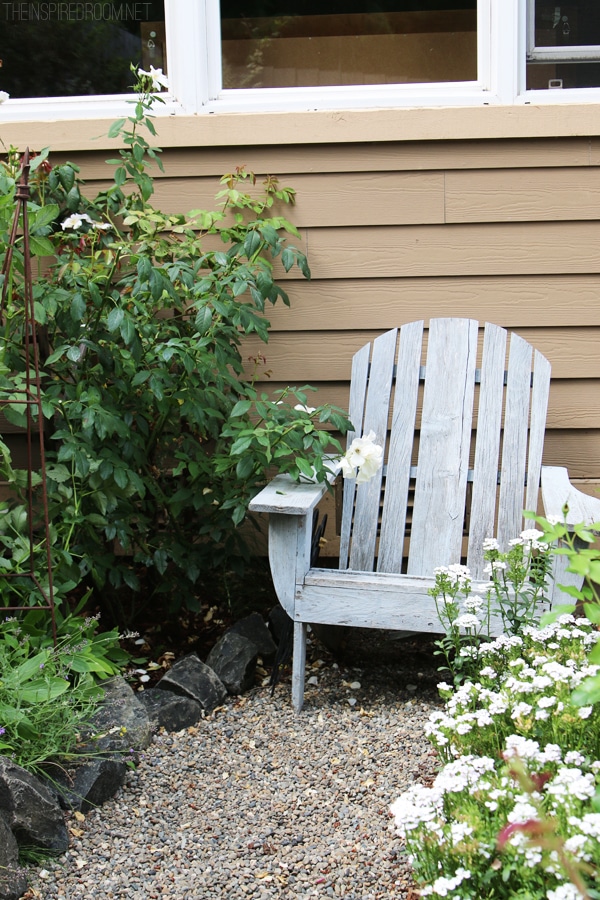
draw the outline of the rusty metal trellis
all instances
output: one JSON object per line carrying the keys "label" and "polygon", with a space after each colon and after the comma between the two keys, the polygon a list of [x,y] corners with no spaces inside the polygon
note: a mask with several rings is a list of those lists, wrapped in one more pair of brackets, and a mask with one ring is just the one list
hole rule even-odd
{"label": "rusty metal trellis", "polygon": [[[6,326],[7,294],[12,281],[9,277],[19,230],[19,220],[22,216],[23,284],[23,343],[25,367],[25,399],[2,399],[1,403],[25,405],[27,425],[27,507],[29,538],[29,571],[14,573],[0,572],[1,578],[30,578],[39,594],[41,602],[31,605],[0,606],[0,611],[28,611],[34,609],[50,610],[53,638],[56,643],[56,622],[53,585],[45,457],[38,332],[36,328],[32,281],[28,218],[30,154],[28,148],[23,157],[22,174],[16,188],[16,207],[8,246],[2,270],[3,280],[0,302],[0,320]],[[36,430],[39,443],[43,532],[48,580],[45,590],[35,572],[34,550],[36,533],[35,519],[39,517],[39,501],[35,503],[33,479],[34,464],[33,449]],[[13,292],[12,299],[13,306],[19,301]],[[33,414],[33,410],[37,411],[37,428]]]}

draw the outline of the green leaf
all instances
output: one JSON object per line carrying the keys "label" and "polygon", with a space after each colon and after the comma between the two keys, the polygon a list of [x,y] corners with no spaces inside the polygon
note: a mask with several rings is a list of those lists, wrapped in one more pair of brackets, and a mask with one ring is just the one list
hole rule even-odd
{"label": "green leaf", "polygon": [[126,470],[119,468],[115,468],[113,473],[114,479],[116,483],[121,489],[125,489],[127,487],[128,479]]}
{"label": "green leaf", "polygon": [[124,310],[119,307],[112,309],[107,318],[107,327],[110,332],[113,333],[118,330],[124,318]]}
{"label": "green leaf", "polygon": [[30,705],[41,703],[54,700],[66,692],[69,688],[69,682],[63,678],[53,677],[49,677],[46,679],[37,679],[22,687],[19,692],[22,701]]}
{"label": "green leaf", "polygon": [[49,204],[41,209],[35,212],[30,219],[30,231],[36,231],[48,225],[58,216],[60,209],[57,204]]}
{"label": "green leaf", "polygon": [[52,243],[47,237],[32,235],[29,238],[30,253],[35,257],[53,256],[55,250],[54,246]]}
{"label": "green leaf", "polygon": [[121,118],[114,121],[111,125],[108,131],[108,137],[113,138],[117,137],[120,133],[127,120],[126,118]]}
{"label": "green leaf", "polygon": [[67,193],[73,188],[75,181],[75,171],[72,166],[65,164],[60,166],[57,171],[60,182],[62,186]]}
{"label": "green leaf", "polygon": [[77,322],[82,320],[86,311],[86,305],[83,296],[79,293],[74,294],[71,303],[70,313],[73,320]]}
{"label": "green leaf", "polygon": [[80,346],[73,346],[68,349],[66,354],[68,359],[77,364],[80,360],[82,355],[82,351]]}
{"label": "green leaf", "polygon": [[573,692],[571,696],[574,703],[578,706],[583,706],[592,705],[600,701],[600,673],[584,680]]}
{"label": "green leaf", "polygon": [[81,202],[81,197],[79,189],[77,185],[75,185],[67,192],[66,203],[67,207],[71,212],[77,211]]}
{"label": "green leaf", "polygon": [[234,406],[230,414],[230,418],[234,418],[239,417],[244,415],[251,409],[252,405],[252,401],[248,400],[239,400]]}

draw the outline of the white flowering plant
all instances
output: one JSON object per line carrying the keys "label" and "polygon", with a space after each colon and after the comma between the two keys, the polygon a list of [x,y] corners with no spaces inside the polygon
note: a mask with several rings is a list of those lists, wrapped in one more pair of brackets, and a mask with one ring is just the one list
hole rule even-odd
{"label": "white flowering plant", "polygon": [[472,591],[472,582],[469,568],[458,563],[434,569],[435,583],[429,592],[435,602],[437,614],[445,635],[435,642],[436,650],[434,655],[443,655],[446,664],[438,670],[452,674],[454,684],[459,684],[472,675],[477,669],[477,649],[480,643],[489,636],[489,590],[486,597]]}
{"label": "white flowering plant", "polygon": [[491,614],[497,614],[507,634],[518,634],[526,627],[537,621],[544,610],[550,565],[551,548],[542,531],[526,528],[517,539],[509,540],[509,549],[501,553],[497,539],[489,538],[484,541],[484,557],[487,563],[483,573],[489,577],[489,582],[473,584],[469,568],[458,563],[434,569],[435,582],[429,593],[434,598],[437,614],[445,635],[436,642],[437,653],[444,656],[446,665],[442,669],[451,673],[456,685],[476,674],[478,668],[477,647],[490,638]]}
{"label": "white flowering plant", "polygon": [[507,551],[501,552],[498,541],[492,537],[484,542],[485,558],[487,562],[485,573],[491,580],[494,609],[500,615],[505,631],[512,634],[518,634],[527,626],[538,621],[545,601],[550,571],[551,553],[551,545],[544,532],[534,528],[529,528],[522,531],[519,537],[509,540]]}
{"label": "white flowering plant", "polygon": [[477,678],[454,689],[446,684],[439,685],[441,696],[446,700],[444,711],[433,713],[425,731],[443,759],[454,759],[472,749],[475,740],[478,752],[495,758],[501,752],[506,734],[515,733],[542,744],[561,744],[566,733],[571,745],[593,759],[600,758],[600,718],[592,706],[577,707],[571,693],[588,677],[600,671],[600,667],[589,663],[588,654],[596,639],[596,632],[589,621],[564,614],[554,623],[539,628],[527,627],[521,635],[503,635],[478,647],[476,652]]}
{"label": "white flowering plant", "polygon": [[422,895],[434,898],[520,898],[524,900],[585,900],[600,897],[597,885],[600,861],[600,736],[598,708],[578,708],[572,700],[572,689],[598,670],[588,662],[587,653],[596,636],[592,623],[566,615],[541,629],[526,627],[521,635],[505,636],[478,648],[481,666],[478,681],[461,686],[455,693],[449,685],[440,687],[447,701],[443,710],[432,714],[427,732],[445,764],[430,786],[414,785],[392,805],[396,828],[406,845]]}

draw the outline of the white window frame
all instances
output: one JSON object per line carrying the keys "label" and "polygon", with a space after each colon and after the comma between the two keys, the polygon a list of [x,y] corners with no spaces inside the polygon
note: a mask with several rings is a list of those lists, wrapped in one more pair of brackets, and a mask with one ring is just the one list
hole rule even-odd
{"label": "white window frame", "polygon": [[[347,86],[315,88],[279,88],[222,90],[219,0],[165,0],[165,21],[170,91],[162,95],[165,102],[154,107],[156,116],[170,116],[267,111],[287,111],[481,106],[600,102],[600,88],[525,91],[525,80],[528,44],[528,9],[532,8],[533,0],[477,0],[478,76],[477,81],[413,85]],[[127,94],[83,97],[12,99],[0,105],[0,122],[39,121],[112,118],[130,114]]]}

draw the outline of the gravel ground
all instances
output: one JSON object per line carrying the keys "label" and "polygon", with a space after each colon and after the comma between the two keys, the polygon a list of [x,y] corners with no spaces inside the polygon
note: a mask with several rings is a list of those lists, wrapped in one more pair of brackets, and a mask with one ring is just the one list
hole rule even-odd
{"label": "gravel ground", "polygon": [[424,645],[372,632],[361,645],[359,632],[352,632],[355,646],[345,649],[353,664],[337,663],[314,642],[304,710],[298,717],[291,711],[288,680],[278,686],[273,699],[264,685],[231,701],[195,726],[177,734],[158,734],[121,792],[99,809],[69,821],[73,845],[65,855],[31,872],[29,898],[66,900],[120,898],[131,900],[206,898],[269,900],[275,898],[343,897],[347,900],[372,900],[416,897],[400,842],[391,829],[390,803],[410,784],[431,777],[437,761],[421,730],[432,708],[440,703],[434,686],[438,680],[432,656]]}

